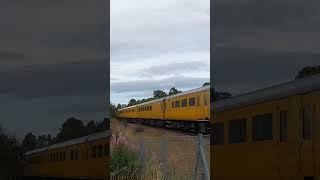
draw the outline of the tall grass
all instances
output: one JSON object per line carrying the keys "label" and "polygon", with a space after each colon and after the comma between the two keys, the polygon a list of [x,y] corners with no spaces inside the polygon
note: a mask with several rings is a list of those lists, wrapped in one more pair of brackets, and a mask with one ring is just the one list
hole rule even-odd
{"label": "tall grass", "polygon": [[[118,123],[114,123],[112,128],[113,134],[111,140],[111,180],[181,180],[191,180],[193,174],[190,170],[180,171],[187,168],[180,168],[186,165],[177,157],[168,155],[167,159],[167,163],[163,164],[160,152],[154,152],[149,149],[147,145],[141,149],[142,147],[138,144],[141,133],[137,133],[135,128],[130,127],[116,121]],[[140,158],[142,156],[143,158],[143,164]],[[164,167],[167,167],[165,172]]]}

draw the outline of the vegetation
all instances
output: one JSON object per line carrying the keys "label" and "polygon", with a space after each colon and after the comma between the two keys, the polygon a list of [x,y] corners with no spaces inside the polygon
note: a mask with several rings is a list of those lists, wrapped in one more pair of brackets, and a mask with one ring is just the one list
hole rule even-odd
{"label": "vegetation", "polygon": [[23,164],[23,158],[24,160],[23,153],[23,149],[17,140],[13,135],[9,135],[0,125],[0,175],[0,179],[10,179],[15,178],[17,179],[22,176]]}
{"label": "vegetation", "polygon": [[300,79],[311,76],[316,74],[320,74],[320,65],[316,65],[318,66],[308,66],[304,67],[298,71],[298,73],[295,77],[295,79]]}
{"label": "vegetation", "polygon": [[66,119],[56,136],[52,138],[50,134],[36,136],[32,133],[27,133],[22,142],[22,144],[24,151],[27,151],[47,146],[52,144],[61,142],[81,137],[97,132],[103,131],[109,129],[110,125],[109,123],[110,123],[108,118],[104,118],[104,120],[100,122],[97,122],[92,120],[90,121],[86,124],[82,121],[73,117]]}

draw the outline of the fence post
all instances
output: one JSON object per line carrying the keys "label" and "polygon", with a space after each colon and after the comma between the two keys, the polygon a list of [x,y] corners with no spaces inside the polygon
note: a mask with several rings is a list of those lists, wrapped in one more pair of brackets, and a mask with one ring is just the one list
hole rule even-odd
{"label": "fence post", "polygon": [[163,171],[164,179],[167,179],[168,177],[168,171],[167,173],[168,169],[168,143],[167,138],[164,134],[161,139],[161,155],[162,167]]}
{"label": "fence post", "polygon": [[208,166],[207,161],[205,154],[203,139],[202,133],[200,133],[198,134],[199,148],[201,160],[201,163],[202,169],[204,172],[202,174],[202,178],[205,179],[210,180],[210,174]]}

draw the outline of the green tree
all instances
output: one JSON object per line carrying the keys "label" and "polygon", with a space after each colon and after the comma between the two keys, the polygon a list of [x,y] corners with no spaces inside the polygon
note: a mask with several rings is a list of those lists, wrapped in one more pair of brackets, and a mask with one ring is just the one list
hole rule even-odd
{"label": "green tree", "polygon": [[298,71],[298,73],[295,78],[296,79],[300,79],[320,73],[320,65],[316,65],[318,66],[308,66],[304,67]]}
{"label": "green tree", "polygon": [[205,82],[202,86],[202,87],[210,85],[210,82]]}
{"label": "green tree", "polygon": [[14,136],[12,136],[5,132],[5,131],[0,125],[0,179],[20,179],[22,175],[23,170],[23,166],[24,152],[22,147]]}
{"label": "green tree", "polygon": [[160,90],[155,90],[153,94],[154,95],[154,99],[155,97],[156,99],[166,97],[167,95],[164,91]]}
{"label": "green tree", "polygon": [[31,133],[26,134],[22,142],[22,144],[23,148],[27,151],[32,150],[36,148],[37,148],[37,140],[36,136],[33,133],[29,132]]}
{"label": "green tree", "polygon": [[129,100],[128,106],[131,106],[137,104],[137,101],[134,99],[130,99],[130,102]]}
{"label": "green tree", "polygon": [[178,90],[174,87],[172,87],[169,91],[169,95],[173,95],[183,92]]}
{"label": "green tree", "polygon": [[60,131],[57,135],[57,141],[59,142],[68,140],[80,137],[86,135],[86,132],[84,127],[84,123],[80,120],[77,119],[73,117],[71,117],[64,122]]}

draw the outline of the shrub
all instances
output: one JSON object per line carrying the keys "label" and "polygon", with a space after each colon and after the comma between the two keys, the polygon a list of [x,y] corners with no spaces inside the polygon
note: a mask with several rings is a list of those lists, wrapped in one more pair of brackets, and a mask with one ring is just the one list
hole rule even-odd
{"label": "shrub", "polygon": [[140,133],[138,132],[143,132],[144,130],[144,128],[140,126],[136,126],[138,127],[135,127],[135,132]]}
{"label": "shrub", "polygon": [[124,144],[119,144],[114,147],[112,154],[111,152],[111,177],[112,177],[116,179],[124,179],[122,178],[129,179],[140,179],[142,174],[142,169],[140,164],[139,163],[139,157],[137,152],[131,149],[127,146]]}

